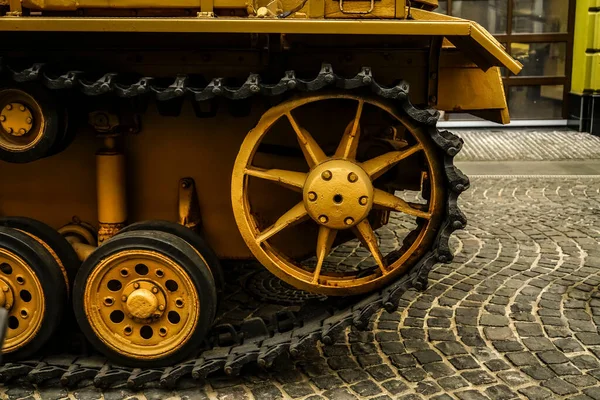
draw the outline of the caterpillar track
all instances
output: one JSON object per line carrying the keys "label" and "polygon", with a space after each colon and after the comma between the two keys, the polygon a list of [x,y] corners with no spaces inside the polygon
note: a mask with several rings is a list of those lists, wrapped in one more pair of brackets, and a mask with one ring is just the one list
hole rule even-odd
{"label": "caterpillar track", "polygon": [[225,86],[226,78],[216,78],[204,87],[190,87],[190,78],[183,75],[173,78],[173,83],[166,87],[158,86],[158,79],[144,77],[131,84],[125,84],[118,73],[108,73],[95,80],[89,80],[84,72],[70,71],[58,75],[50,73],[45,64],[34,64],[24,69],[14,69],[2,62],[2,74],[17,82],[35,82],[53,90],[77,90],[88,96],[111,95],[126,98],[153,96],[161,103],[189,97],[199,103],[219,96],[236,101],[254,96],[275,96],[297,92],[315,92],[331,88],[351,91],[356,89],[369,90],[377,96],[392,100],[418,125],[424,126],[443,156],[446,191],[446,214],[433,246],[409,272],[396,281],[371,294],[341,299],[335,298],[308,301],[298,312],[280,312],[269,318],[249,318],[237,324],[222,324],[214,326],[201,351],[194,357],[184,362],[166,368],[154,369],[127,368],[111,364],[106,359],[96,356],[49,355],[41,358],[5,364],[0,367],[0,381],[5,383],[22,378],[36,384],[78,387],[92,384],[100,388],[109,388],[125,384],[131,388],[140,388],[149,383],[158,381],[161,387],[172,388],[183,378],[201,379],[221,371],[230,376],[239,375],[244,365],[255,364],[268,369],[279,356],[298,358],[315,348],[319,342],[329,346],[338,340],[347,327],[352,326],[362,330],[367,329],[372,316],[382,309],[391,312],[395,311],[404,292],[411,288],[422,290],[427,286],[428,273],[437,262],[448,263],[453,259],[448,243],[452,232],[465,226],[467,221],[457,205],[458,195],[469,187],[469,180],[453,163],[453,158],[461,149],[464,141],[448,131],[440,131],[435,127],[440,113],[431,109],[419,110],[409,102],[409,84],[404,81],[393,87],[385,87],[377,83],[369,67],[364,67],[354,78],[346,78],[336,75],[330,64],[323,64],[317,76],[311,80],[299,79],[293,71],[287,71],[277,84],[263,83],[258,75],[251,74],[240,87]]}

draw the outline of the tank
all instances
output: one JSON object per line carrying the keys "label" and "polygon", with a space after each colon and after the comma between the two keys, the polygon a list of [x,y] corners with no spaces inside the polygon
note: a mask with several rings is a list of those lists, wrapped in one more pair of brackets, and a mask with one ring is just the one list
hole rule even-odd
{"label": "tank", "polygon": [[[202,378],[219,371],[236,376],[247,363],[267,368],[281,357],[300,357],[318,344],[333,344],[349,326],[368,330],[370,317],[383,308],[393,313],[407,288],[425,289],[432,265],[452,261],[451,233],[467,223],[456,202],[470,182],[452,163],[464,143],[458,136],[436,127],[440,112],[465,112],[501,124],[509,121],[500,69],[518,73],[521,67],[487,31],[474,22],[434,13],[438,0],[170,0],[0,0],[0,305],[9,312],[0,375],[4,381],[27,375],[35,384],[53,380],[69,387],[89,378],[100,388],[124,383],[135,388],[153,380],[170,387],[183,377]],[[230,288],[242,280],[255,294],[241,294]],[[260,291],[261,313],[246,312]]]}

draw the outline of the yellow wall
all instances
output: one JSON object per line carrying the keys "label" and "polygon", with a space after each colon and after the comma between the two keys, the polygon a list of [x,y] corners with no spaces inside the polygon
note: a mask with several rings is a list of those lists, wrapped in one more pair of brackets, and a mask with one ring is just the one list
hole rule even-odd
{"label": "yellow wall", "polygon": [[[585,91],[600,90],[600,13],[599,11],[592,11],[600,8],[600,0],[577,0],[576,9],[575,36],[574,42],[572,86],[572,93],[581,94]],[[591,52],[587,50],[594,50],[599,51],[599,53]]]}

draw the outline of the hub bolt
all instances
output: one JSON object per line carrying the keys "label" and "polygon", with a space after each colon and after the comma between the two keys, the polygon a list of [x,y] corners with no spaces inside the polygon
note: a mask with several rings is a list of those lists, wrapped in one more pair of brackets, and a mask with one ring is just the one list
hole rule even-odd
{"label": "hub bolt", "polygon": [[25,106],[22,105],[19,107],[20,111],[25,112],[26,110]]}
{"label": "hub bolt", "polygon": [[152,292],[156,294],[157,292],[158,294],[158,288],[157,287],[153,287],[152,290]]}
{"label": "hub bolt", "polygon": [[12,110],[13,106],[12,108],[12,104],[7,104],[6,107],[7,110]]}
{"label": "hub bolt", "polygon": [[13,129],[12,128],[8,128],[7,131],[10,135],[11,134],[13,133]]}
{"label": "hub bolt", "polygon": [[128,325],[124,327],[124,334],[127,336],[131,335],[132,331],[132,327]]}
{"label": "hub bolt", "polygon": [[347,217],[344,222],[345,222],[346,225],[352,225],[354,223],[354,219],[351,217]]}
{"label": "hub bolt", "polygon": [[167,332],[166,328],[165,327],[161,327],[159,330],[159,335],[163,337],[166,336]]}
{"label": "hub bolt", "polygon": [[363,196],[359,198],[359,204],[364,205],[366,205],[368,201],[368,197],[367,196]]}
{"label": "hub bolt", "polygon": [[165,306],[161,304],[161,306],[160,304],[158,308],[160,311],[164,311],[165,307]]}
{"label": "hub bolt", "polygon": [[136,282],[136,284],[135,282],[133,286],[135,289],[139,289],[140,285],[140,284]]}
{"label": "hub bolt", "polygon": [[358,180],[358,176],[355,173],[351,172],[348,175],[348,181],[352,183],[356,182]]}
{"label": "hub bolt", "polygon": [[3,285],[2,290],[3,292],[7,292],[9,291],[9,287],[5,285]]}
{"label": "hub bolt", "polygon": [[0,118],[0,122],[2,122],[6,121],[6,117],[3,115],[1,115]]}
{"label": "hub bolt", "polygon": [[24,135],[26,132],[27,131],[23,128],[22,128],[20,129],[19,130],[19,134]]}
{"label": "hub bolt", "polygon": [[308,195],[308,199],[311,201],[315,201],[317,198],[317,194],[314,192],[309,192]]}
{"label": "hub bolt", "polygon": [[327,170],[321,174],[322,178],[323,179],[327,181],[331,179],[332,178],[332,174],[331,171]]}
{"label": "hub bolt", "polygon": [[126,302],[127,300],[127,296],[125,295],[123,295],[121,299],[122,299],[123,302]]}
{"label": "hub bolt", "polygon": [[328,222],[328,217],[324,215],[320,215],[322,216],[319,216],[319,221],[324,224]]}
{"label": "hub bolt", "polygon": [[30,124],[32,123],[32,119],[31,117],[27,117],[26,120],[27,123]]}

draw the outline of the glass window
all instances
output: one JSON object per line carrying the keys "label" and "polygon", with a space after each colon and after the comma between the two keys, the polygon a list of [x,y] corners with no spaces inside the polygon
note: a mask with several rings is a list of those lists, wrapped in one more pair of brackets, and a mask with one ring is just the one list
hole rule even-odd
{"label": "glass window", "polygon": [[563,85],[547,85],[545,86],[509,86],[509,110],[512,119],[562,119]]}
{"label": "glass window", "polygon": [[448,10],[447,7],[448,1],[446,0],[439,0],[438,4],[438,8],[434,11],[441,14],[448,14]]}
{"label": "glass window", "polygon": [[511,52],[512,56],[523,64],[523,69],[519,75],[522,76],[564,76],[565,72],[566,52],[566,43],[556,42],[558,43],[512,43],[511,48]]}
{"label": "glass window", "polygon": [[452,0],[452,15],[458,17],[470,20],[476,21],[485,28],[492,34],[501,34],[506,33],[507,17],[507,0]]}
{"label": "glass window", "polygon": [[513,12],[513,20],[512,31],[515,33],[537,33],[560,32],[567,32],[568,15],[569,1],[563,0],[513,0],[514,7]]}

